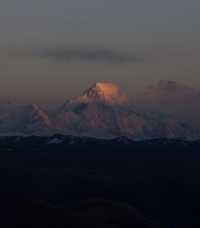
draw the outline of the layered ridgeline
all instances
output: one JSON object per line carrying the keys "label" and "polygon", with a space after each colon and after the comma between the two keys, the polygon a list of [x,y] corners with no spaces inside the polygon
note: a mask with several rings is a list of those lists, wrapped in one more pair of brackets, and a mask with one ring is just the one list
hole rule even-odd
{"label": "layered ridgeline", "polygon": [[50,114],[36,105],[21,105],[7,104],[1,105],[0,112],[0,135],[46,135],[59,134],[109,138],[122,137],[126,137],[137,140],[156,138],[180,138],[195,139],[200,137],[199,133],[195,128],[184,122],[179,122],[171,117],[170,115],[165,115],[158,112],[143,111],[139,111],[135,107],[117,85],[103,82],[98,82],[88,89],[81,95],[65,102],[61,107],[52,114]]}

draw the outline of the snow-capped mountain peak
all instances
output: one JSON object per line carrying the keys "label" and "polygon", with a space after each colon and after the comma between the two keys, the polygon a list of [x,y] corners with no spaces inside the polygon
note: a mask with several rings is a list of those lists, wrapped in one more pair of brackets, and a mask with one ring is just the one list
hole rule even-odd
{"label": "snow-capped mountain peak", "polygon": [[125,102],[127,102],[127,98],[121,91],[120,87],[117,85],[112,83],[104,82],[98,82],[88,89],[84,91],[82,95],[71,100],[70,101],[69,103],[96,103],[115,104],[121,104]]}

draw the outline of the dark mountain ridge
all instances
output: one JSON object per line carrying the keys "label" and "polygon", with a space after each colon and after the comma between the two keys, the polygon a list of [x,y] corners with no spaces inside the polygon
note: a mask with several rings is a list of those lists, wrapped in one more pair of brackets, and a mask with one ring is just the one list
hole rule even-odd
{"label": "dark mountain ridge", "polygon": [[124,137],[109,139],[103,139],[87,137],[58,135],[52,136],[29,136],[31,137],[14,136],[0,137],[0,155],[1,159],[7,158],[12,159],[21,157],[29,160],[33,158],[38,159],[60,159],[91,160],[95,159],[100,160],[113,159],[111,160],[142,159],[200,159],[199,148],[200,150],[200,140],[190,141],[182,139],[166,139],[164,138],[140,141],[134,141]]}

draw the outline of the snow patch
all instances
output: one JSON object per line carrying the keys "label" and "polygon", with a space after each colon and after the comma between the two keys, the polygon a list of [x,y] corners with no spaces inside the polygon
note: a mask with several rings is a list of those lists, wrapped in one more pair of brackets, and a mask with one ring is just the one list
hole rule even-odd
{"label": "snow patch", "polygon": [[54,138],[50,140],[47,144],[51,145],[52,144],[59,144],[63,143],[63,140],[58,138]]}

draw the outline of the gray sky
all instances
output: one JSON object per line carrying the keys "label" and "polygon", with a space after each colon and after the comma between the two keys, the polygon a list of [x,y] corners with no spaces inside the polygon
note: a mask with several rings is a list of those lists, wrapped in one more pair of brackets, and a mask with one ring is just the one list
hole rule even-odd
{"label": "gray sky", "polygon": [[137,89],[161,79],[177,80],[200,88],[200,66],[199,62],[200,56],[200,0],[86,0],[0,0],[0,45],[1,49],[0,56],[0,83],[1,99],[11,99],[50,102],[61,100],[78,94],[95,81],[104,80],[119,83],[132,96]]}
{"label": "gray sky", "polygon": [[[128,0],[55,0],[0,0],[0,30],[2,35],[1,40],[8,42],[10,41],[16,44],[20,43],[61,42],[75,42],[102,43],[115,43],[124,45],[124,42],[132,43],[147,42],[151,43],[153,39],[159,38],[153,41],[155,43],[161,43],[169,40],[179,42],[181,37],[182,42],[199,40],[200,30],[200,17],[199,13],[200,7],[200,2],[196,0]],[[181,36],[184,34],[186,37]]]}

